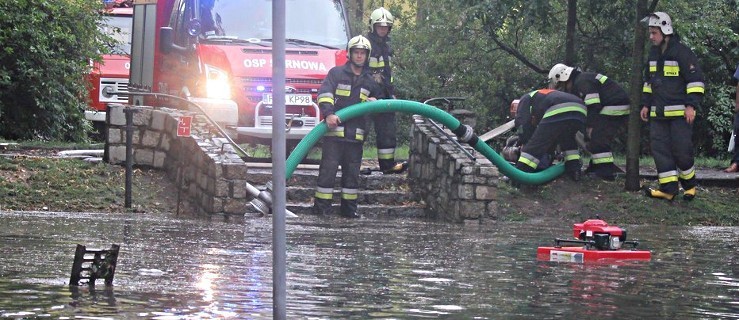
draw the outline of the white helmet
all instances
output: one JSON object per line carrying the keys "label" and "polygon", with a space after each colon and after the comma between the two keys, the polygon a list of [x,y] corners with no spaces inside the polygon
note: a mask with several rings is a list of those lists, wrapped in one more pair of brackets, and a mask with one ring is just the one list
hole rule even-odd
{"label": "white helmet", "polygon": [[351,53],[352,49],[356,48],[363,49],[367,50],[367,57],[371,56],[371,43],[368,39],[361,35],[359,35],[350,39],[347,45],[347,57],[351,62]]}
{"label": "white helmet", "polygon": [[558,82],[564,82],[568,80],[574,69],[573,67],[570,67],[564,64],[558,63],[552,67],[548,75],[548,80],[549,78],[550,83],[555,84]]}
{"label": "white helmet", "polygon": [[379,24],[381,26],[387,26],[392,27],[394,22],[394,18],[392,14],[387,10],[383,7],[380,7],[372,12],[370,16],[370,29],[374,29],[375,24]]}
{"label": "white helmet", "polygon": [[664,12],[654,12],[648,16],[648,27],[659,27],[664,35],[673,35],[673,29],[671,19],[669,15]]}

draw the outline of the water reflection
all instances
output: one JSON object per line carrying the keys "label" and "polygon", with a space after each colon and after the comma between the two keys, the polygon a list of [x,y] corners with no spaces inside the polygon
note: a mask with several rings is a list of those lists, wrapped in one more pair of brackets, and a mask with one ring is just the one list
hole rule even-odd
{"label": "water reflection", "polygon": [[[609,264],[575,264],[536,261],[536,248],[571,232],[569,224],[542,222],[533,224],[495,223],[461,225],[410,220],[352,220],[303,217],[288,223],[287,256],[287,312],[290,319],[444,318],[469,319],[590,317],[600,319],[633,318],[716,318],[739,319],[739,265],[737,259],[739,228],[677,228],[657,226],[627,226],[630,234],[642,240],[641,247],[654,251],[652,261]],[[213,220],[118,214],[6,213],[0,213],[4,226],[0,231],[0,314],[1,318],[70,317],[184,319],[230,318],[269,319],[272,315],[271,221],[263,219]],[[67,287],[76,243],[99,248],[122,245],[113,287],[98,286]]]}

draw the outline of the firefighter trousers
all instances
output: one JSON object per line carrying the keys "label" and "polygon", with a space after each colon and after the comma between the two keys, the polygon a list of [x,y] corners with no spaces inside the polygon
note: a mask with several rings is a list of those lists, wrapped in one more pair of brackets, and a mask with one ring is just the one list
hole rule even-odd
{"label": "firefighter trousers", "polygon": [[322,155],[320,163],[314,202],[314,213],[321,215],[328,215],[332,214],[332,200],[337,171],[339,166],[341,166],[341,198],[340,215],[354,217],[357,213],[357,203],[359,183],[359,173],[362,159],[363,145],[361,142],[354,142],[333,138],[324,138],[322,144]]}
{"label": "firefighter trousers", "polygon": [[576,120],[566,120],[556,122],[540,124],[538,125],[529,141],[524,144],[518,161],[516,167],[521,170],[527,172],[533,172],[541,169],[539,164],[558,144],[564,154],[565,160],[565,171],[572,174],[581,169],[581,162],[577,142],[575,138],[576,133],[584,129],[583,122]]}
{"label": "firefighter trousers", "polygon": [[397,132],[395,114],[394,112],[389,112],[385,113],[375,113],[370,115],[376,135],[376,141],[380,170],[384,172],[391,169],[395,166],[395,151],[397,144]]}
{"label": "firefighter trousers", "polygon": [[612,144],[615,137],[624,131],[629,116],[601,116],[596,117],[592,125],[592,129],[587,147],[592,156],[587,171],[592,172],[599,176],[606,177],[613,176],[616,171],[612,148]]}
{"label": "firefighter trousers", "polygon": [[679,190],[679,183],[686,191],[696,186],[694,162],[694,152],[692,140],[692,134],[693,130],[692,125],[688,124],[683,117],[672,119],[650,119],[650,131],[651,149],[658,175],[660,191],[671,194],[677,194]]}

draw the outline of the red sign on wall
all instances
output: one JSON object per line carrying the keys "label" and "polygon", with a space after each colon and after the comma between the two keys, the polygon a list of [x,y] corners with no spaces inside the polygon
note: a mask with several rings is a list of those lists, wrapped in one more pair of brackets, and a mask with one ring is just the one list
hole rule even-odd
{"label": "red sign on wall", "polygon": [[191,130],[192,116],[180,116],[178,121],[177,132],[177,136],[181,136],[188,137],[191,135]]}

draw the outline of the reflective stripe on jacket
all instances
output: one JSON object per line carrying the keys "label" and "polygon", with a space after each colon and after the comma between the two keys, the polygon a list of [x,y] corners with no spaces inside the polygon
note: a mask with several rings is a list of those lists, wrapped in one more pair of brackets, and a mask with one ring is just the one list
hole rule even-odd
{"label": "reflective stripe on jacket", "polygon": [[372,50],[368,59],[368,63],[371,73],[377,73],[381,74],[381,85],[385,90],[386,98],[390,98],[395,94],[394,89],[392,70],[392,63],[393,51],[390,45],[390,38],[388,35],[383,39],[373,32],[367,33],[367,38],[370,42],[372,46]]}
{"label": "reflective stripe on jacket", "polygon": [[[378,84],[374,82],[366,67],[360,75],[355,75],[351,68],[351,62],[347,62],[345,65],[332,68],[324,80],[318,92],[318,102],[321,113],[324,118],[329,115],[333,114],[342,109],[358,103],[365,102],[369,97],[380,98],[385,98]],[[366,126],[364,117],[358,117],[345,121],[342,120],[341,126],[329,131],[325,136],[353,141],[363,141],[364,139]]]}
{"label": "reflective stripe on jacket", "polygon": [[583,72],[575,75],[572,89],[573,93],[583,98],[585,104],[588,108],[589,123],[594,122],[593,117],[597,115],[610,116],[627,116],[630,111],[630,101],[627,93],[618,83],[604,75],[599,73],[587,72]]}
{"label": "reflective stripe on jacket", "polygon": [[587,113],[587,109],[582,99],[572,94],[560,91],[548,89],[540,89],[529,93],[520,98],[519,105],[514,123],[516,127],[520,128],[520,142],[525,144],[532,135],[537,126],[541,123],[552,123],[567,120],[577,120],[585,123]]}
{"label": "reflective stripe on jacket", "polygon": [[698,113],[705,90],[704,77],[695,55],[688,47],[681,43],[677,35],[670,37],[666,50],[662,54],[660,46],[652,46],[648,58],[648,63],[645,69],[645,80],[642,92],[641,105],[650,107],[650,118],[671,118],[684,116],[686,106],[693,106]]}

